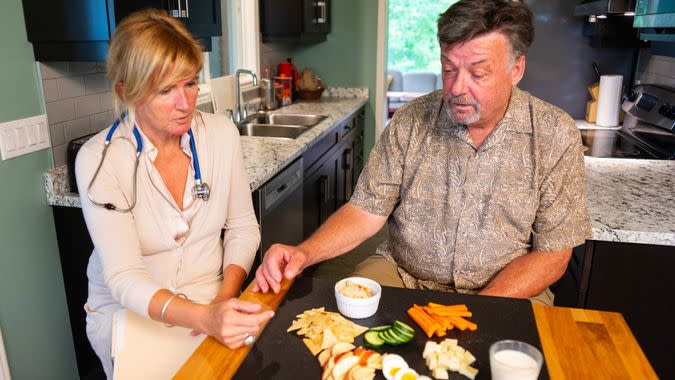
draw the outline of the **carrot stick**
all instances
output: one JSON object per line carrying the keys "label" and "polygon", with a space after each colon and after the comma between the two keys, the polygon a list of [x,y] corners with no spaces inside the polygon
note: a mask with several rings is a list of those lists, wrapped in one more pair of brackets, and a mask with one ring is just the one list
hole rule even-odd
{"label": "carrot stick", "polygon": [[457,326],[461,331],[466,330],[469,326],[470,322],[460,317],[449,316],[449,317],[453,324]]}
{"label": "carrot stick", "polygon": [[447,310],[438,308],[430,308],[432,309],[427,309],[427,312],[432,313],[443,316],[447,316],[468,317],[472,317],[472,312],[468,311]]}
{"label": "carrot stick", "polygon": [[477,324],[460,317],[453,317],[465,323],[466,326],[469,330],[474,331],[477,329]]}
{"label": "carrot stick", "polygon": [[413,308],[419,312],[419,313],[429,325],[433,326],[434,330],[438,330],[442,329],[442,325],[439,324],[428,314],[419,306],[415,304],[414,303]]}
{"label": "carrot stick", "polygon": [[444,336],[447,329],[446,324],[447,326],[447,320],[441,316],[438,316],[434,314],[429,314],[430,317],[443,328],[435,330],[439,336],[443,336],[438,333],[442,332]]}
{"label": "carrot stick", "polygon": [[418,310],[411,307],[411,308],[407,310],[408,315],[413,319],[429,338],[433,335],[435,330],[434,327],[428,324]]}
{"label": "carrot stick", "polygon": [[466,305],[465,304],[449,305],[444,305],[431,302],[429,302],[427,306],[431,308],[454,309],[457,310],[469,311]]}

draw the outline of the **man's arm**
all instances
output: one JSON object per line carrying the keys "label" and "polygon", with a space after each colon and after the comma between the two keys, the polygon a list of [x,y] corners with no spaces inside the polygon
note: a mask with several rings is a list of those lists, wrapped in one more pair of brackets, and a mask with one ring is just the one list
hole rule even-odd
{"label": "man's arm", "polygon": [[527,298],[535,296],[562,277],[566,269],[572,253],[572,248],[554,252],[533,251],[525,255],[518,257],[501,270],[479,294],[484,295],[498,296],[518,298]]}
{"label": "man's arm", "polygon": [[274,244],[265,254],[263,262],[256,272],[256,284],[253,291],[267,292],[271,288],[276,294],[279,290],[282,278],[292,279],[306,267],[348,252],[379,231],[386,222],[387,217],[369,213],[348,202],[337,211],[309,238],[296,247],[279,244]]}

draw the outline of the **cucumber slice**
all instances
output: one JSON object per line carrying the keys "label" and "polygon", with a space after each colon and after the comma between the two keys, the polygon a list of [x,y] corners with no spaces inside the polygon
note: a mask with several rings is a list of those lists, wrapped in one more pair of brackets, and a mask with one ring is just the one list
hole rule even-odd
{"label": "cucumber slice", "polygon": [[414,336],[414,333],[410,333],[401,329],[400,327],[394,326],[393,328],[392,326],[392,331],[396,333],[401,339],[408,341],[412,340]]}
{"label": "cucumber slice", "polygon": [[401,343],[407,343],[413,340],[414,335],[402,331],[396,327],[394,327],[390,330],[389,330],[391,334],[395,336]]}
{"label": "cucumber slice", "polygon": [[377,331],[367,331],[364,336],[364,340],[367,346],[369,346],[373,348],[378,348],[383,346],[385,342],[379,336],[379,332]]}
{"label": "cucumber slice", "polygon": [[405,343],[403,339],[402,339],[391,329],[388,330],[382,333],[386,335],[386,337],[393,343],[389,343],[396,346]]}
{"label": "cucumber slice", "polygon": [[383,331],[387,330],[391,328],[391,325],[382,325],[384,326],[379,326],[370,328],[369,331]]}
{"label": "cucumber slice", "polygon": [[399,344],[397,340],[393,338],[389,332],[389,329],[385,331],[378,332],[378,334],[379,338],[389,345],[395,346]]}
{"label": "cucumber slice", "polygon": [[396,320],[393,325],[393,327],[397,328],[403,332],[408,334],[410,335],[414,335],[414,329],[405,323],[404,323],[400,321]]}

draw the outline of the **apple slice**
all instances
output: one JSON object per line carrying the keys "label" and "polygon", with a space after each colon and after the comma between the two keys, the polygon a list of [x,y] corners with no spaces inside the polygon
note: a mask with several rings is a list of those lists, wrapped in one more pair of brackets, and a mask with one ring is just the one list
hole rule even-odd
{"label": "apple slice", "polygon": [[354,350],[354,354],[358,356],[361,356],[361,354],[368,350],[364,349],[361,345]]}
{"label": "apple slice", "polygon": [[318,360],[321,367],[324,367],[328,360],[330,359],[331,355],[331,351],[328,349],[322,351],[321,352],[317,357]]}
{"label": "apple slice", "polygon": [[364,350],[360,355],[359,365],[363,366],[367,366],[369,358],[374,354],[378,354],[379,355],[376,351],[370,350]]}
{"label": "apple slice", "polygon": [[342,353],[354,350],[356,348],[353,344],[345,342],[337,342],[332,346],[331,351],[331,355],[335,356]]}
{"label": "apple slice", "polygon": [[335,380],[343,380],[350,369],[355,365],[357,365],[359,358],[358,356],[351,354],[347,355],[345,354],[339,358],[336,362],[334,369],[333,367],[332,375]]}
{"label": "apple slice", "polygon": [[371,379],[374,377],[375,373],[375,369],[373,368],[366,367],[360,366],[355,366],[350,372],[352,376],[352,380],[362,380]]}
{"label": "apple slice", "polygon": [[[332,367],[330,368],[326,365],[323,370],[321,379],[323,380],[327,380],[332,379]],[[329,361],[330,363],[330,360]]]}
{"label": "apple slice", "polygon": [[382,362],[383,356],[376,352],[370,356],[367,360],[367,366],[376,369],[382,369]]}

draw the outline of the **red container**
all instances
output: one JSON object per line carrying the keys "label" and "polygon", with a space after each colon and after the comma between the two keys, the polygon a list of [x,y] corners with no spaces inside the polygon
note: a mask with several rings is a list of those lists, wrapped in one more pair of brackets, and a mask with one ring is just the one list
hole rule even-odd
{"label": "red container", "polygon": [[278,65],[278,76],[285,77],[293,77],[293,84],[297,83],[299,79],[299,75],[296,68],[291,61],[291,58],[288,58],[286,62],[283,62]]}

